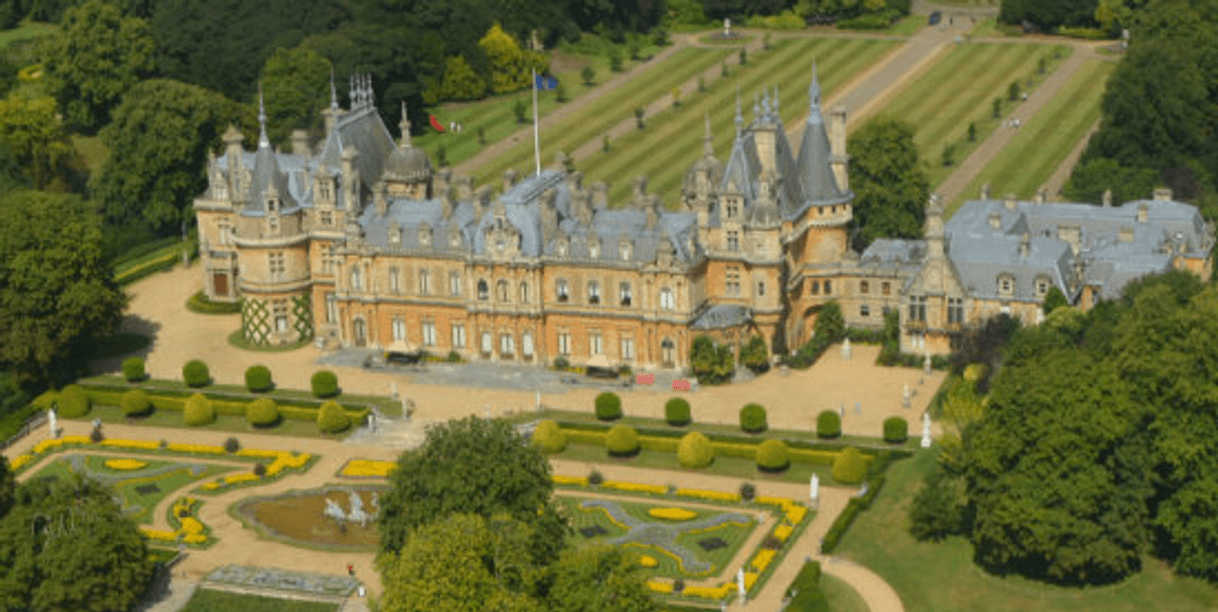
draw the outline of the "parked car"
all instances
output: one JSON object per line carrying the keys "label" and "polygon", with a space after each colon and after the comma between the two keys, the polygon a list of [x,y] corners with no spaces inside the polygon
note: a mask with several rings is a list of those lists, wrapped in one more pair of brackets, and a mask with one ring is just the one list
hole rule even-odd
{"label": "parked car", "polygon": [[932,26],[938,24],[941,20],[942,15],[941,11],[934,11],[929,15],[929,19],[928,24]]}

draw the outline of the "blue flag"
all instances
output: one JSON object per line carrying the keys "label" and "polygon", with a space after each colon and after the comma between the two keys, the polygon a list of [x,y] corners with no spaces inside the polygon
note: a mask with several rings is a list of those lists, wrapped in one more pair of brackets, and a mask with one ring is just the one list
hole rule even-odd
{"label": "blue flag", "polygon": [[552,90],[556,88],[558,84],[557,79],[550,77],[546,77],[542,75],[537,75],[535,82],[535,87],[539,90]]}

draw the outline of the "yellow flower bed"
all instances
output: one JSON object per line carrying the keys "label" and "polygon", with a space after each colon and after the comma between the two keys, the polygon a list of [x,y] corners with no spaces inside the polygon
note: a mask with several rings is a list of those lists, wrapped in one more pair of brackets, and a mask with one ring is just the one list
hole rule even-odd
{"label": "yellow flower bed", "polygon": [[114,439],[107,439],[99,443],[103,446],[119,448],[124,448],[144,450],[156,450],[160,448],[160,443],[156,441],[141,441]]}
{"label": "yellow flower bed", "polygon": [[663,594],[671,594],[673,591],[673,585],[668,582],[656,581],[652,580],[647,583],[650,590]]}
{"label": "yellow flower bed", "polygon": [[680,496],[699,498],[712,500],[733,502],[742,500],[738,493],[727,493],[715,491],[692,489],[678,488],[675,493]]}
{"label": "yellow flower bed", "polygon": [[259,480],[259,478],[256,474],[250,473],[241,473],[232,475],[226,476],[224,480],[225,484],[235,484],[247,482],[253,482]]}
{"label": "yellow flower bed", "polygon": [[193,517],[185,517],[181,519],[181,527],[179,531],[187,535],[193,535],[202,534],[205,530],[203,524]]}
{"label": "yellow flower bed", "polygon": [[62,440],[63,444],[67,445],[72,444],[90,444],[91,440],[86,436],[65,436]]}
{"label": "yellow flower bed", "polygon": [[277,459],[282,455],[289,454],[278,451],[270,451],[250,449],[241,449],[236,454],[237,456],[246,457]]}
{"label": "yellow flower bed", "polygon": [[763,549],[758,551],[753,560],[753,566],[759,573],[765,571],[769,564],[773,559],[776,551],[768,549]]}
{"label": "yellow flower bed", "polygon": [[35,458],[30,455],[20,455],[11,461],[10,466],[13,471],[20,469],[31,462]]}
{"label": "yellow flower bed", "polygon": [[785,525],[779,525],[773,532],[774,537],[781,542],[785,542],[789,538],[793,531],[793,527]]}
{"label": "yellow flower bed", "polygon": [[639,560],[639,564],[644,567],[651,568],[659,567],[658,566],[659,563],[657,559],[648,555],[642,555]]}
{"label": "yellow flower bed", "polygon": [[193,534],[191,535],[186,535],[183,539],[184,542],[190,544],[205,544],[207,541],[207,536],[202,534]]}
{"label": "yellow flower bed", "polygon": [[700,529],[690,530],[684,531],[685,534],[695,534],[717,530],[729,525],[738,525],[748,527],[751,523],[751,521],[733,521],[721,523],[717,525]]}
{"label": "yellow flower bed", "polygon": [[341,476],[356,477],[387,477],[390,472],[396,468],[396,462],[355,459],[349,460],[340,473]]}
{"label": "yellow flower bed", "polygon": [[588,486],[588,479],[585,477],[573,477],[569,476],[553,475],[552,479],[555,484],[559,484],[581,486]]}
{"label": "yellow flower bed", "polygon": [[725,583],[717,588],[690,586],[686,586],[682,593],[687,596],[696,597],[700,597],[715,600],[720,600],[726,598],[732,593],[734,586],[728,583]]}
{"label": "yellow flower bed", "polygon": [[51,449],[60,447],[63,443],[63,439],[49,439],[38,443],[33,449],[33,454],[41,454],[46,452]]}
{"label": "yellow flower bed", "polygon": [[652,508],[647,512],[650,516],[667,520],[680,521],[691,520],[699,515],[695,512],[680,508]]}
{"label": "yellow flower bed", "polygon": [[759,573],[749,572],[745,572],[745,589],[746,593],[751,591],[754,585],[759,577]]}
{"label": "yellow flower bed", "polygon": [[792,505],[793,501],[786,498],[760,496],[755,498],[756,503],[761,504],[777,506],[784,511],[787,510],[788,506]]}
{"label": "yellow flower bed", "polygon": [[178,452],[212,454],[226,454],[225,448],[219,446],[199,445],[195,444],[177,443],[170,443],[167,450]]}
{"label": "yellow flower bed", "polygon": [[208,482],[202,485],[202,490],[214,491],[219,489],[223,487],[223,483],[214,481],[212,482]]}
{"label": "yellow flower bed", "polygon": [[787,510],[787,520],[793,525],[798,525],[804,520],[807,514],[807,507],[794,505]]}
{"label": "yellow flower bed", "polygon": [[172,542],[177,540],[177,533],[168,531],[154,530],[145,526],[141,526],[140,528],[143,534],[151,539]]}
{"label": "yellow flower bed", "polygon": [[614,481],[604,481],[601,485],[605,488],[636,492],[645,492],[657,494],[666,494],[668,490],[667,486],[657,485],[650,485],[630,483],[626,483]]}
{"label": "yellow flower bed", "polygon": [[123,458],[106,460],[103,465],[107,468],[114,470],[137,470],[148,466],[147,462],[131,459],[124,459]]}

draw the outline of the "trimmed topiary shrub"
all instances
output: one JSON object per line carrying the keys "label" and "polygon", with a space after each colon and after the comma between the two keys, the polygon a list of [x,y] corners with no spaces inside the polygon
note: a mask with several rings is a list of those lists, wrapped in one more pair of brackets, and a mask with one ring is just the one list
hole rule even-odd
{"label": "trimmed topiary shrub", "polygon": [[212,423],[215,419],[215,411],[209,399],[201,393],[195,393],[185,402],[183,413],[186,425],[191,426],[199,426]]}
{"label": "trimmed topiary shrub", "polygon": [[759,404],[751,403],[744,406],[740,411],[740,425],[742,430],[748,433],[759,433],[767,430],[766,414],[765,409]]}
{"label": "trimmed topiary shrub", "polygon": [[691,414],[691,410],[689,402],[683,398],[677,397],[669,399],[665,406],[665,417],[668,424],[672,426],[683,426],[687,425],[692,421]]}
{"label": "trimmed topiary shrub", "polygon": [[239,442],[237,438],[233,437],[230,437],[225,440],[224,447],[226,453],[230,454],[234,454],[240,451],[241,447]]}
{"label": "trimmed topiary shrub", "polygon": [[202,360],[191,360],[184,365],[182,370],[184,383],[193,388],[197,388],[205,386],[211,382],[210,373],[207,365]]}
{"label": "trimmed topiary shrub", "polygon": [[260,398],[250,402],[246,407],[246,413],[247,421],[252,425],[256,427],[267,427],[276,424],[280,418],[280,413],[279,408],[276,402],[269,398]]}
{"label": "trimmed topiary shrub", "polygon": [[606,448],[611,456],[620,457],[632,456],[638,453],[640,449],[640,442],[637,432],[633,427],[625,425],[618,425],[609,429],[606,438]]}
{"label": "trimmed topiary shrub", "polygon": [[121,365],[121,369],[125,380],[132,383],[141,381],[146,378],[145,361],[140,357],[131,357],[124,360]]}
{"label": "trimmed topiary shrub", "polygon": [[826,439],[831,439],[840,437],[841,433],[841,420],[839,414],[830,410],[825,410],[818,415],[817,422],[817,436]]}
{"label": "trimmed topiary shrub", "polygon": [[621,401],[619,396],[611,392],[605,392],[598,395],[595,400],[595,412],[598,419],[605,421],[610,421],[618,419],[622,417]]}
{"label": "trimmed topiary shrub", "polygon": [[560,452],[565,448],[566,440],[565,434],[554,420],[542,420],[537,426],[532,435],[532,444],[536,446],[546,453],[551,454]]}
{"label": "trimmed topiary shrub", "polygon": [[350,427],[351,423],[350,418],[338,402],[332,400],[324,403],[319,410],[317,420],[317,424],[320,431],[326,433],[336,433],[344,431]]}
{"label": "trimmed topiary shrub", "polygon": [[589,484],[596,486],[603,484],[604,479],[603,475],[597,470],[592,470],[588,477]]}
{"label": "trimmed topiary shrub", "polygon": [[908,439],[909,431],[908,421],[901,417],[890,417],[883,422],[883,437],[886,442],[896,444],[903,443]]}
{"label": "trimmed topiary shrub", "polygon": [[252,392],[259,393],[269,391],[273,388],[273,384],[271,371],[266,366],[256,365],[247,369],[245,373],[245,382],[248,390]]}
{"label": "trimmed topiary shrub", "polygon": [[757,467],[763,471],[772,472],[776,472],[784,470],[790,465],[789,454],[789,450],[787,444],[781,440],[770,439],[763,442],[759,445],[757,452]]}
{"label": "trimmed topiary shrub", "polygon": [[862,453],[853,447],[845,447],[833,461],[831,473],[836,482],[843,484],[856,484],[862,482],[866,473],[866,463]]}
{"label": "trimmed topiary shrub", "polygon": [[91,407],[91,403],[89,398],[82,387],[75,384],[67,386],[61,391],[57,400],[59,408],[59,416],[66,418],[79,418],[85,416],[89,411]]}
{"label": "trimmed topiary shrub", "polygon": [[741,484],[739,492],[742,500],[746,501],[752,501],[756,495],[756,487],[752,483],[746,482]]}
{"label": "trimmed topiary shrub", "polygon": [[714,459],[714,449],[710,440],[703,434],[699,432],[691,432],[682,437],[678,445],[677,454],[679,462],[685,468],[698,469],[710,466]]}
{"label": "trimmed topiary shrub", "polygon": [[151,400],[147,393],[140,389],[133,389],[123,394],[122,403],[122,409],[125,415],[129,417],[143,416],[148,414],[152,408]]}
{"label": "trimmed topiary shrub", "polygon": [[261,462],[257,462],[254,466],[252,471],[254,475],[260,478],[265,476],[267,471],[267,466]]}
{"label": "trimmed topiary shrub", "polygon": [[315,373],[311,378],[311,385],[312,393],[315,397],[322,398],[332,397],[338,394],[339,390],[337,377],[332,371],[322,370]]}

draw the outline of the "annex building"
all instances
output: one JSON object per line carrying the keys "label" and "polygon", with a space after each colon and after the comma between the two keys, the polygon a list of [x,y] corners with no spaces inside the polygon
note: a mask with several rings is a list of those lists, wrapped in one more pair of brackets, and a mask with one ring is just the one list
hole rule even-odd
{"label": "annex building", "polygon": [[945,225],[937,197],[928,205],[925,240],[878,240],[860,254],[848,246],[853,194],[848,187],[845,109],[836,107],[825,125],[815,71],[811,83],[809,116],[796,152],[779,120],[777,88],[754,100],[752,121],[746,125],[737,96],[735,141],[726,164],[714,157],[708,121],[703,154],[685,176],[681,212],[668,212],[638,176],[630,202],[609,203],[606,183],[584,185],[581,172],[564,172],[561,156],[554,167],[521,179],[509,170],[499,191],[434,168],[424,151],[412,145],[404,111],[397,143],[379,117],[367,78],[353,78],[350,108],[340,109],[332,84],[324,137],[315,146],[303,131],[293,133],[291,154],[273,150],[266,135],[264,113],[258,148],[248,153],[235,127],[224,133],[225,153],[208,161],[209,189],[195,201],[206,296],[216,301],[242,300],[242,327],[247,340],[261,345],[317,340],[331,345],[458,353],[467,359],[547,363],[561,356],[576,364],[598,361],[647,368],[686,368],[692,338],[702,333],[735,344],[761,334],[775,353],[790,350],[809,340],[818,308],[831,299],[840,303],[848,325],[879,328],[886,310],[899,308],[903,351],[945,353],[966,328],[1002,311],[1035,322],[1042,298],[1053,285],[1083,307],[1118,295],[1127,282],[1146,274],[1182,267],[1209,277],[1214,233],[1193,206],[1172,201],[1168,192],[1117,207],[983,199],[966,203]]}

